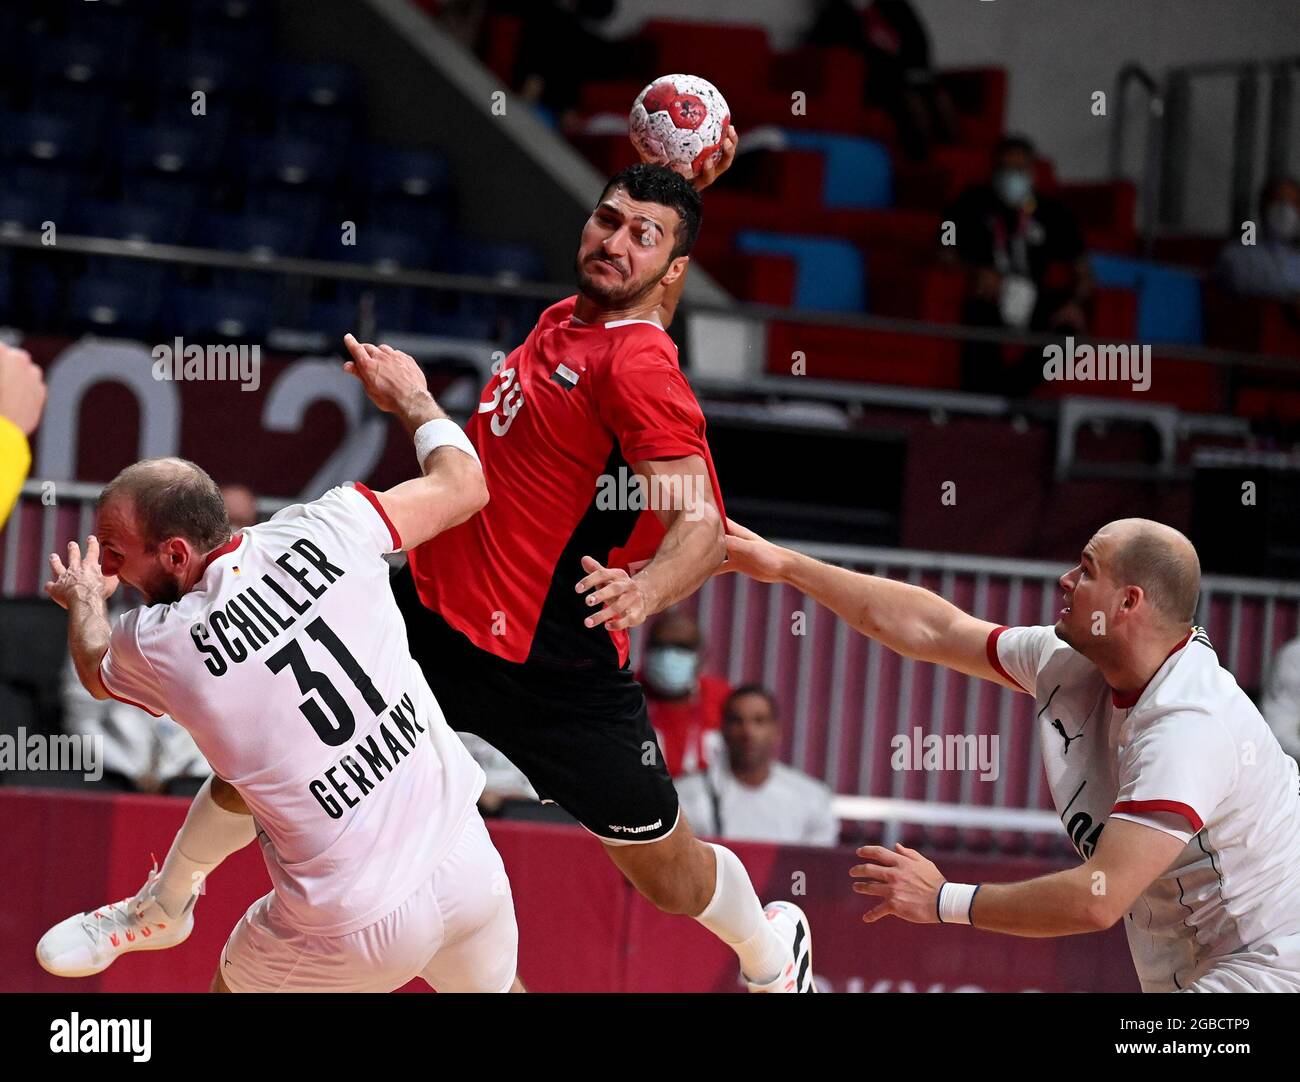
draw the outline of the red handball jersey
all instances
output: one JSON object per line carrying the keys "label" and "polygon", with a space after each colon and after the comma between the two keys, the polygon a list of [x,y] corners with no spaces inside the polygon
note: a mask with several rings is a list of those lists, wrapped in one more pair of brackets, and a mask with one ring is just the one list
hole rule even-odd
{"label": "red handball jersey", "polygon": [[585,574],[580,562],[584,554],[633,574],[652,558],[666,532],[637,486],[632,463],[700,455],[705,460],[719,512],[724,506],[706,439],[703,413],[678,365],[676,346],[659,324],[640,319],[588,324],[573,318],[576,295],[547,308],[524,342],[501,363],[465,429],[480,458],[491,501],[478,514],[411,551],[410,565],[421,600],[480,648],[507,660],[577,668],[621,667],[628,658],[628,633],[583,626],[592,610],[574,588]]}

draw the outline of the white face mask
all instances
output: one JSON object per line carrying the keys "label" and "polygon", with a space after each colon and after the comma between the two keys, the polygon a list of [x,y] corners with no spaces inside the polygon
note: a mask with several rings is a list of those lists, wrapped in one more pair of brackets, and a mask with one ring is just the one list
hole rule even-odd
{"label": "white face mask", "polygon": [[646,679],[653,689],[666,696],[677,697],[689,692],[695,687],[698,661],[696,652],[688,648],[676,646],[651,647],[647,652],[645,668]]}
{"label": "white face mask", "polygon": [[1019,208],[1026,202],[1033,190],[1033,178],[1029,173],[1016,169],[999,169],[993,177],[993,186],[996,196],[1009,208]]}
{"label": "white face mask", "polygon": [[1271,204],[1267,209],[1265,215],[1265,223],[1268,235],[1275,239],[1289,242],[1295,240],[1300,233],[1300,210],[1292,203],[1279,201]]}

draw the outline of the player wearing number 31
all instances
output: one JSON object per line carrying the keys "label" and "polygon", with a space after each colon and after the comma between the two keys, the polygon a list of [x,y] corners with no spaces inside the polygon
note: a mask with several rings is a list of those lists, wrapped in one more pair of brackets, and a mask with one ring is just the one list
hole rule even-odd
{"label": "player wearing number 31", "polygon": [[[218,487],[199,467],[179,459],[148,460],[127,468],[105,488],[98,504],[97,536],[49,559],[54,576],[46,591],[69,612],[69,647],[79,678],[95,698],[119,697],[155,714],[168,713],[189,731],[225,785],[204,784],[164,865],[133,898],[64,920],[43,936],[36,953],[43,967],[64,977],[95,974],[128,950],[167,948],[188,937],[201,879],[223,858],[258,837],[274,890],[251,906],[226,943],[213,984],[213,991],[389,991],[419,975],[440,991],[507,991],[516,985],[517,930],[506,873],[475,806],[485,778],[445,719],[408,647],[405,627],[388,584],[387,553],[413,548],[476,513],[488,500],[478,458],[461,430],[440,412],[411,357],[349,341],[352,370],[380,409],[395,410],[394,394],[405,384],[420,409],[404,408],[424,475],[377,494],[360,484],[340,488],[233,535]],[[121,578],[147,601],[109,626],[104,603]]]}
{"label": "player wearing number 31", "polygon": [[867,862],[852,869],[856,892],[881,899],[863,920],[894,916],[916,923],[965,923],[984,930],[1029,937],[1061,936],[1106,928],[1122,919],[1143,991],[1300,990],[1300,809],[1296,763],[1283,753],[1261,715],[1219,662],[1203,631],[1192,626],[1199,588],[1199,561],[1184,535],[1150,520],[1128,519],[1107,524],[1084,545],[1077,565],[1059,578],[1065,601],[1054,626],[1008,628],[977,619],[921,587],[832,567],[772,544],[729,522],[727,569],[794,586],[829,607],[863,633],[907,657],[938,664],[1033,695],[1045,770],[1055,806],[1083,862],[1076,868],[1014,884],[949,884],[934,864],[910,848],[869,846],[857,851]]}

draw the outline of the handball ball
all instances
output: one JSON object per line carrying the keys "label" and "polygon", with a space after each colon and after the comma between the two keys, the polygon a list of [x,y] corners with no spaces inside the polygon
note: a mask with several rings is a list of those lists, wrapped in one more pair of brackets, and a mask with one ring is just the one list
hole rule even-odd
{"label": "handball ball", "polygon": [[730,122],[730,110],[724,98],[714,85],[699,76],[676,74],[658,78],[642,90],[632,107],[629,118],[629,134],[632,142],[643,159],[667,166],[689,179],[699,175],[703,169],[721,158],[721,144]]}

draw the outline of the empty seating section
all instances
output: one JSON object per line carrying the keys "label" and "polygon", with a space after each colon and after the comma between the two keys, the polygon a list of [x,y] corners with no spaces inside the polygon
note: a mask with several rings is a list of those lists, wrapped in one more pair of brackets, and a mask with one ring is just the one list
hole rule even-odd
{"label": "empty seating section", "polygon": [[[39,231],[47,222],[63,233],[214,248],[261,257],[318,258],[392,270],[438,270],[517,280],[544,278],[537,254],[523,245],[479,245],[457,233],[455,184],[448,159],[435,149],[376,145],[366,139],[358,72],[341,64],[296,61],[277,53],[271,4],[134,0],[88,5],[79,0],[24,0],[4,6],[0,27],[0,232]],[[329,313],[329,333],[354,323],[358,289],[246,272],[186,270],[111,258],[29,260],[21,276],[11,270],[18,253],[0,263],[0,316],[32,330],[89,330],[121,334],[167,333],[181,319],[187,333],[257,336],[276,326],[304,326],[311,316]],[[383,331],[409,330],[418,318],[460,319],[464,328],[501,332],[498,314],[486,300],[422,317],[412,295],[398,292],[377,303]]]}

